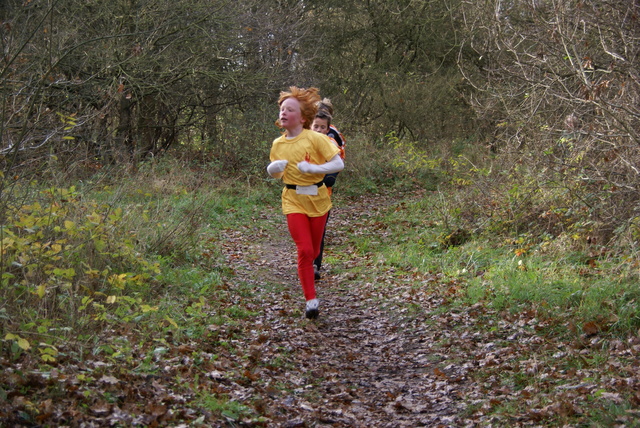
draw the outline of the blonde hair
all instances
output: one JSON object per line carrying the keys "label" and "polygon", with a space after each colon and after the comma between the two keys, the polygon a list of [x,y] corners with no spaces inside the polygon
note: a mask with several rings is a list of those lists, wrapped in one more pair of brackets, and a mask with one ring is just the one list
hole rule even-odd
{"label": "blonde hair", "polygon": [[325,111],[331,115],[332,117],[333,115],[333,106],[331,101],[329,98],[325,98],[321,100],[323,101],[319,101],[317,106],[319,110],[321,110]]}
{"label": "blonde hair", "polygon": [[[301,111],[301,115],[305,120],[303,123],[303,128],[310,129],[314,118],[317,112],[317,105],[320,101],[319,89],[314,87],[308,89],[291,86],[288,91],[281,91],[278,103],[280,106],[286,99],[293,98],[299,100]],[[275,123],[278,127],[282,127],[278,118]]]}

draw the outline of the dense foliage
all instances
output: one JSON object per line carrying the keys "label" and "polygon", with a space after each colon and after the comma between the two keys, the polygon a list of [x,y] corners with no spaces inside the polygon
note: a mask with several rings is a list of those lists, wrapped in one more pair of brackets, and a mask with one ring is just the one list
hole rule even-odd
{"label": "dense foliage", "polygon": [[467,131],[472,112],[457,92],[456,39],[450,10],[438,2],[370,2],[360,3],[256,1],[102,2],[78,2],[56,0],[48,2],[7,1],[0,12],[4,58],[0,69],[1,89],[5,100],[0,131],[3,140],[4,170],[28,165],[45,164],[54,154],[66,169],[90,168],[115,162],[135,162],[173,149],[177,156],[198,154],[202,159],[216,159],[236,173],[248,170],[257,156],[252,154],[256,143],[273,138],[275,117],[273,102],[279,91],[290,85],[317,86],[337,104],[340,124],[371,135],[383,135],[393,130],[425,141],[460,135]]}
{"label": "dense foliage", "polygon": [[[635,241],[636,229],[638,112],[636,66],[638,4],[622,1],[461,2],[457,0],[410,0],[353,2],[243,1],[114,2],[28,1],[9,0],[0,7],[1,39],[4,55],[0,65],[2,172],[7,179],[45,173],[62,179],[89,175],[108,164],[131,164],[164,155],[198,160],[222,175],[256,176],[262,174],[265,152],[276,131],[274,101],[279,91],[290,85],[317,86],[337,105],[336,121],[349,136],[358,135],[407,154],[410,169],[450,168],[449,157],[458,169],[491,172],[468,180],[472,202],[481,194],[487,204],[506,204],[502,197],[507,190],[523,200],[510,205],[516,232],[532,228],[555,235],[576,226],[601,244],[623,237]],[[1,191],[5,196],[12,182],[4,180]]]}

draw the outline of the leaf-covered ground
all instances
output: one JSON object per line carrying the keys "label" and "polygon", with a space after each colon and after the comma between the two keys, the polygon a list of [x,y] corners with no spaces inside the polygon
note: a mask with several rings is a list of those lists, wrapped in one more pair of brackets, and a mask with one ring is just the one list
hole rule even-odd
{"label": "leaf-covered ground", "polygon": [[401,271],[377,260],[374,243],[370,251],[355,250],[354,236],[370,235],[373,242],[385,241],[386,226],[380,223],[378,212],[403,207],[385,198],[368,196],[339,205],[332,213],[327,240],[327,252],[333,264],[317,286],[322,315],[316,322],[304,321],[302,298],[296,276],[295,249],[283,224],[279,234],[257,244],[245,237],[237,241],[237,274],[260,284],[271,282],[283,284],[283,292],[264,295],[261,313],[256,319],[264,334],[256,347],[257,355],[267,357],[284,352],[287,365],[277,370],[256,369],[255,377],[289,386],[269,399],[271,423],[278,426],[433,427],[489,426],[566,426],[612,424],[636,427],[639,413],[632,409],[607,421],[590,419],[588,409],[622,404],[622,394],[631,394],[640,402],[637,352],[639,340],[609,342],[608,361],[592,361],[602,357],[603,341],[596,335],[584,334],[574,343],[557,342],[549,333],[551,320],[540,320],[534,310],[516,314],[495,314],[480,304],[443,309],[460,292],[463,285],[446,279],[439,273],[422,274]]}
{"label": "leaf-covered ground", "polygon": [[[447,359],[442,350],[434,350],[433,345],[448,334],[425,323],[425,316],[406,315],[406,301],[413,301],[425,308],[438,304],[441,298],[428,292],[422,294],[411,291],[416,283],[423,282],[426,289],[438,280],[437,276],[420,277],[416,276],[399,277],[392,272],[382,272],[378,275],[361,276],[353,272],[363,268],[367,273],[376,268],[369,253],[360,254],[349,247],[349,237],[372,228],[367,219],[375,216],[375,209],[365,208],[372,200],[361,200],[358,204],[337,208],[332,213],[327,240],[327,257],[344,265],[330,267],[316,286],[321,303],[321,315],[317,321],[307,321],[302,318],[304,305],[296,274],[295,248],[283,223],[279,234],[270,238],[268,244],[249,245],[236,252],[250,261],[238,267],[237,275],[247,275],[257,281],[282,283],[284,292],[264,296],[264,309],[257,323],[271,327],[260,347],[260,355],[272,355],[280,350],[285,350],[288,363],[282,374],[292,390],[275,401],[277,422],[283,426],[394,426],[458,426],[464,423],[466,406],[460,398],[469,392],[469,382],[465,375],[469,368],[464,361],[438,368]],[[402,307],[396,307],[393,300],[402,300]],[[332,269],[347,272],[337,275],[332,274]],[[385,206],[388,202],[379,200],[377,207]],[[336,254],[336,246],[344,255]]]}
{"label": "leaf-covered ground", "polygon": [[[27,357],[15,362],[5,355],[0,361],[0,426],[160,426],[387,427],[559,426],[600,426],[589,418],[590,410],[623,403],[622,397],[633,396],[638,404],[640,340],[610,341],[606,358],[599,350],[603,345],[598,335],[584,335],[574,343],[560,343],[547,334],[550,320],[540,320],[534,311],[515,314],[494,314],[482,305],[445,307],[464,286],[437,273],[404,272],[375,258],[375,242],[385,242],[386,229],[376,214],[394,205],[392,200],[363,198],[344,201],[333,210],[326,242],[327,267],[317,287],[322,306],[318,321],[305,320],[302,293],[297,279],[295,249],[279,211],[261,214],[274,225],[276,232],[251,224],[223,231],[224,239],[217,243],[229,267],[230,279],[207,299],[195,299],[188,312],[207,328],[194,334],[174,336],[168,323],[164,337],[147,338],[132,324],[115,331],[105,331],[90,353],[61,349],[57,363],[46,370]],[[639,412],[631,408],[611,420],[609,425],[636,426]],[[354,245],[355,237],[373,236],[368,252]]]}

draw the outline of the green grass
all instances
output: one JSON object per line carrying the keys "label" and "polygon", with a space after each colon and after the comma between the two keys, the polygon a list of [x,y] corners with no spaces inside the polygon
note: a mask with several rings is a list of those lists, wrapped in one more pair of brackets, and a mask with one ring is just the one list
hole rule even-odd
{"label": "green grass", "polygon": [[[230,421],[238,421],[245,418],[256,416],[252,408],[246,405],[230,399],[224,395],[212,394],[203,391],[198,396],[196,403],[199,407]],[[259,422],[256,418],[255,422]]]}
{"label": "green grass", "polygon": [[428,194],[422,199],[391,207],[384,213],[380,213],[373,221],[387,225],[383,235],[374,230],[353,240],[360,251],[375,249],[374,258],[403,271],[441,272],[445,277],[464,282],[464,292],[454,304],[467,305],[483,302],[496,311],[516,312],[533,308],[548,318],[565,320],[569,318],[577,325],[593,322],[612,334],[625,336],[640,328],[640,283],[634,275],[620,275],[619,269],[604,270],[606,266],[619,266],[610,257],[587,264],[582,250],[564,246],[551,251],[545,240],[535,245],[527,245],[517,237],[509,239],[479,234],[460,245],[445,247],[438,240],[447,230],[443,222],[434,218],[431,201],[438,204],[439,194]]}

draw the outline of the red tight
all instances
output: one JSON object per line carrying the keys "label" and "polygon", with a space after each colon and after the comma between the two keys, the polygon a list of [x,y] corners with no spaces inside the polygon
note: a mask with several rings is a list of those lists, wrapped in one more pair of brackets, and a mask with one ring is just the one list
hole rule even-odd
{"label": "red tight", "polygon": [[327,214],[319,217],[310,217],[305,214],[297,213],[287,215],[287,222],[290,233],[297,247],[298,257],[298,274],[300,281],[306,300],[310,300],[316,298],[313,262],[320,252],[320,247],[326,223]]}

